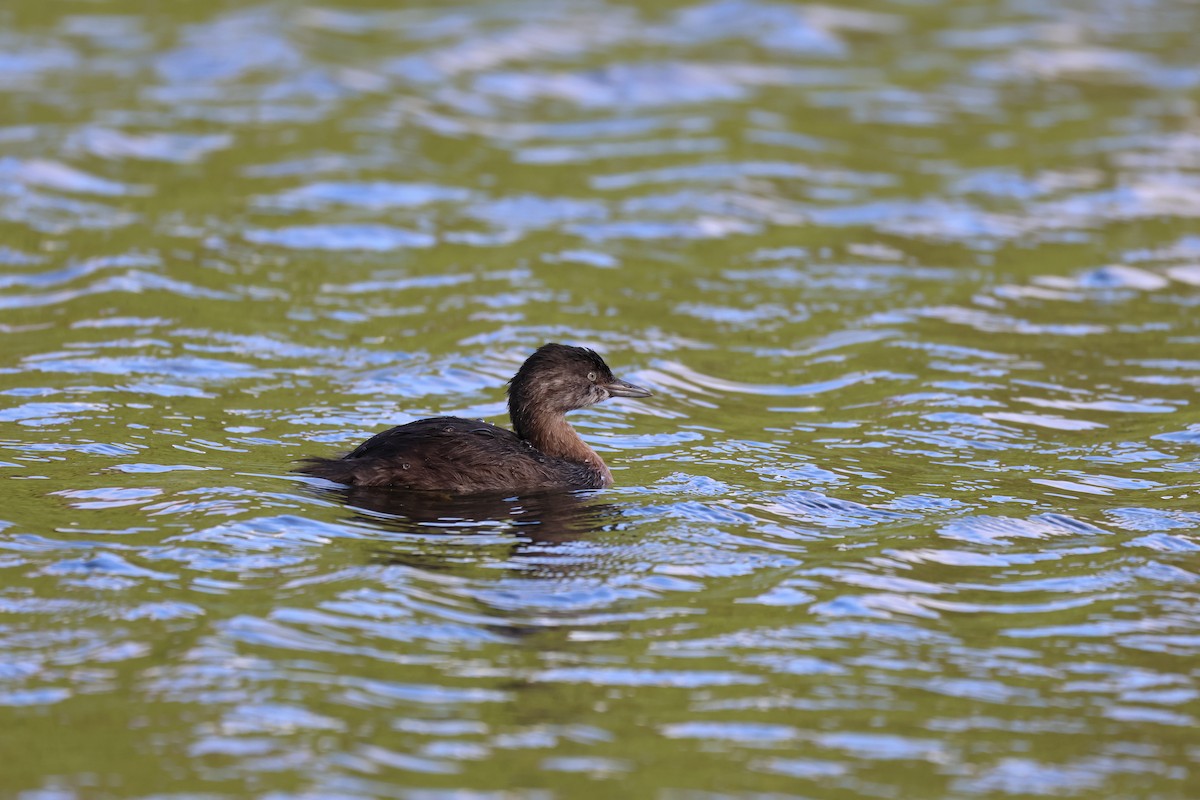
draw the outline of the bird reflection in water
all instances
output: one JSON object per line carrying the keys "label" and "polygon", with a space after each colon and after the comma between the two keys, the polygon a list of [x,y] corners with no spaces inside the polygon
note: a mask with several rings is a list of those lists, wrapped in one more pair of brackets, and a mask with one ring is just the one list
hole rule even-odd
{"label": "bird reflection in water", "polygon": [[[586,622],[592,606],[585,598],[578,607],[568,601],[581,585],[585,596],[592,591],[597,567],[612,553],[610,546],[587,544],[594,534],[623,528],[626,512],[621,505],[604,502],[592,492],[553,492],[525,496],[479,495],[463,496],[362,487],[320,488],[309,485],[308,490],[345,507],[355,528],[368,528],[363,555],[372,564],[450,578],[425,587],[436,594],[445,593],[445,601],[432,604],[444,612],[448,607],[469,615],[470,623],[513,642]],[[409,574],[378,574],[388,591],[407,595],[414,591]],[[496,589],[525,598],[518,606],[492,596]],[[548,588],[557,599],[550,607],[540,600]],[[479,566],[487,566],[486,578],[480,582]]]}
{"label": "bird reflection in water", "polygon": [[[480,495],[458,496],[440,493],[403,491],[366,487],[347,487],[320,491],[328,497],[336,499],[354,513],[354,521],[395,532],[432,537],[505,534],[513,536],[513,556],[531,548],[546,553],[544,546],[571,542],[584,535],[612,528],[619,524],[622,514],[616,505],[599,501],[591,492],[553,492],[523,496],[503,495]],[[410,547],[388,550],[376,549],[373,560],[391,564],[402,564],[426,570],[443,570],[452,566],[445,557],[445,549],[438,548],[440,556],[416,552]]]}

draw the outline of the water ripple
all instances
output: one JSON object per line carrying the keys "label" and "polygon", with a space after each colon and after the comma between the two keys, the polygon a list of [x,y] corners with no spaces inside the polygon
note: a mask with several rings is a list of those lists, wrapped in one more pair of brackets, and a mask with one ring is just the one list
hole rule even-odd
{"label": "water ripple", "polygon": [[[1200,141],[1194,120],[1196,3],[1162,0],[1084,5],[930,2],[863,9],[750,0],[397,6],[254,4],[146,10],[120,0],[74,8],[16,0],[0,35],[0,480],[0,706],[1,796],[83,796],[163,786],[193,797],[245,786],[263,796],[578,796],[611,783],[650,796],[1186,796],[1195,763],[1197,603],[1200,286]],[[506,422],[505,383],[531,349],[548,340],[596,347],[617,373],[655,393],[572,412],[572,423],[612,467],[618,486],[604,492],[471,499],[348,489],[288,474],[297,457],[336,453],[389,426],[440,413]]]}

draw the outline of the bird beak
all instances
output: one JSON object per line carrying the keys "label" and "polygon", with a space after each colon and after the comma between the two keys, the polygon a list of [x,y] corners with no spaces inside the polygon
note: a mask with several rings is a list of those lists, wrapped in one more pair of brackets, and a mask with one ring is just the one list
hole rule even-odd
{"label": "bird beak", "polygon": [[615,380],[611,383],[604,386],[610,396],[619,397],[628,397],[639,398],[652,396],[652,392],[644,388],[632,384],[622,380]]}

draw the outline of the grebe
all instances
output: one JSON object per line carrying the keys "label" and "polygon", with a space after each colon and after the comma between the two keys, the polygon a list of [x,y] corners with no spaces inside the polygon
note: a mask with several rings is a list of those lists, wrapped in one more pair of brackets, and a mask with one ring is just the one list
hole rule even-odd
{"label": "grebe", "polygon": [[612,487],[612,474],[600,456],[579,437],[564,415],[570,411],[587,407],[613,397],[648,397],[652,392],[616,378],[601,357],[594,350],[548,342],[527,358],[508,385],[508,405],[513,431],[480,421],[454,417],[433,417],[398,426],[375,435],[341,458],[307,457],[296,472],[354,486],[387,487],[464,494],[488,492],[589,489]]}

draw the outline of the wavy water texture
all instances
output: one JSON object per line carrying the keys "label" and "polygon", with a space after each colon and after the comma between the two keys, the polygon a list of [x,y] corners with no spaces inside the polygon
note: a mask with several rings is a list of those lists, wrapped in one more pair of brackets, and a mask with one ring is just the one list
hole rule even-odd
{"label": "wavy water texture", "polygon": [[[16,0],[0,12],[0,723],[0,796],[51,797],[1190,797],[1199,783],[1200,498],[1200,75],[1194,54],[1200,7],[1186,0],[805,5],[752,0],[425,4],[176,3],[149,11],[127,0],[68,5]],[[291,476],[294,458],[343,452],[384,427],[439,413],[505,421],[504,385],[530,351],[547,340],[595,346],[621,376],[655,392],[574,413],[576,428],[613,468],[616,489],[579,495],[454,498],[357,491]]]}

